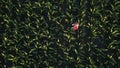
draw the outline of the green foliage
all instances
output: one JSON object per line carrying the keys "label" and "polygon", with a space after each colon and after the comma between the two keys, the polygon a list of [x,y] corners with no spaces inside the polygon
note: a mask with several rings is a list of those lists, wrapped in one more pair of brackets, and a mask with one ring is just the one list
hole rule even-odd
{"label": "green foliage", "polygon": [[[0,3],[0,57],[0,67],[6,68],[10,67],[21,68],[25,67],[26,68],[31,68],[29,67],[38,68],[90,68],[118,68],[119,65],[120,67],[120,42],[119,38],[120,34],[120,22],[119,24],[120,16],[120,1],[118,0],[65,0],[1,0]],[[78,21],[80,25],[78,31],[74,31],[71,27],[72,23],[76,22],[74,21]]]}

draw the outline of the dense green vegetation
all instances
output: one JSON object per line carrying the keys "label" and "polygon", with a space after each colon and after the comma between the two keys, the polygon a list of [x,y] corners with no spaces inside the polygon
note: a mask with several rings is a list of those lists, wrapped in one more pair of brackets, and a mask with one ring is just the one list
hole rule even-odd
{"label": "dense green vegetation", "polygon": [[[0,67],[3,68],[13,67],[18,68],[51,68],[119,68],[120,64],[120,42],[119,38],[120,34],[120,1],[118,0],[0,0]],[[78,31],[74,31],[71,27],[72,27],[72,23],[76,22],[77,20],[80,25]]]}

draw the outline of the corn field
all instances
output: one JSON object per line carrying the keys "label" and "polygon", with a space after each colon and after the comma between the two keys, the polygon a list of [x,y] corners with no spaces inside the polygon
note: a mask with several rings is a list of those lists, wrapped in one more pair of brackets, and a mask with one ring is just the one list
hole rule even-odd
{"label": "corn field", "polygon": [[[0,68],[120,68],[120,15],[120,1],[118,0],[0,0]],[[73,25],[76,21],[77,23],[77,28],[75,29]]]}

